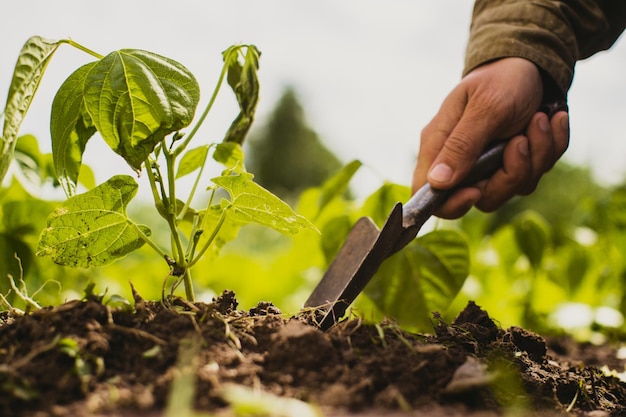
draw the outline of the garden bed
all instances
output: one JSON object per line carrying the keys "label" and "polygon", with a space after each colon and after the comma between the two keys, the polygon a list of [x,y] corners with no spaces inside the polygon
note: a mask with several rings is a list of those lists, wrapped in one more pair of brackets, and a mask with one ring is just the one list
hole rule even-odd
{"label": "garden bed", "polygon": [[192,404],[182,404],[181,413],[189,406],[216,415],[234,415],[227,399],[233,388],[247,387],[244,396],[254,392],[269,393],[278,406],[280,398],[296,398],[316,405],[321,415],[332,417],[363,416],[500,416],[516,410],[526,415],[626,416],[626,384],[602,371],[602,366],[622,372],[625,362],[617,357],[615,349],[576,344],[566,337],[547,340],[518,326],[503,330],[481,309],[471,302],[450,325],[434,315],[434,334],[407,334],[391,322],[372,325],[355,318],[344,321],[325,334],[310,323],[314,315],[309,311],[286,319],[271,303],[262,303],[249,311],[240,311],[233,293],[227,291],[212,304],[193,304],[177,299],[169,306],[135,297],[134,308],[111,308],[94,297],[24,314],[5,312],[0,321],[0,416],[163,416],[163,411],[185,397],[179,390],[172,400],[172,381],[195,388]]}

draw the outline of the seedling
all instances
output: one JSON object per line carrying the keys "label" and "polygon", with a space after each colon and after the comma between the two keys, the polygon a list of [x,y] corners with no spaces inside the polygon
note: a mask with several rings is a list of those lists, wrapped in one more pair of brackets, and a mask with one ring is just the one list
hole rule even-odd
{"label": "seedling", "polygon": [[[253,181],[253,176],[245,170],[242,143],[253,121],[259,93],[258,69],[260,53],[254,45],[235,45],[223,52],[223,67],[215,88],[203,112],[192,126],[200,99],[199,84],[187,68],[172,59],[138,49],[122,49],[103,56],[71,40],[52,41],[34,36],[26,42],[18,59],[6,104],[0,164],[0,177],[4,176],[11,160],[19,128],[50,59],[61,44],[69,44],[97,59],[76,69],[59,88],[52,105],[50,126],[53,164],[56,178],[68,197],[48,218],[47,226],[41,235],[37,255],[50,257],[55,263],[67,266],[88,268],[108,264],[147,244],[166,261],[172,281],[171,294],[182,281],[188,301],[195,299],[190,270],[209,250],[216,250],[235,236],[239,228],[248,223],[259,223],[285,233],[294,233],[302,229],[315,229],[309,221],[295,213],[288,205]],[[169,229],[171,244],[167,250],[151,239],[151,230],[129,218],[125,209],[138,191],[138,183],[130,175],[116,175],[94,188],[78,194],[79,174],[86,145],[96,132],[118,156],[122,157],[138,175],[147,175],[156,209]],[[216,144],[195,137],[213,106],[225,80],[235,93],[240,110],[221,142]],[[209,156],[226,168],[206,186],[209,202],[198,208],[191,206],[202,181]],[[191,189],[183,199],[179,194],[177,180],[192,173],[196,176]],[[200,143],[191,150],[190,145],[193,139]],[[230,198],[218,197],[223,189]],[[190,127],[188,134],[182,130]]]}

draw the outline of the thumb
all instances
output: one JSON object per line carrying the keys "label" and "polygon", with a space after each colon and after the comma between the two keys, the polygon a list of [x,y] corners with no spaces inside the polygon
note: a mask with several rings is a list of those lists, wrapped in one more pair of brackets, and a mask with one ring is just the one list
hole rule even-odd
{"label": "thumb", "polygon": [[478,157],[489,142],[495,138],[497,127],[493,117],[486,114],[485,110],[473,111],[469,107],[444,142],[442,147],[432,164],[427,176],[428,182],[435,188],[446,189],[452,187],[462,180],[470,171]]}

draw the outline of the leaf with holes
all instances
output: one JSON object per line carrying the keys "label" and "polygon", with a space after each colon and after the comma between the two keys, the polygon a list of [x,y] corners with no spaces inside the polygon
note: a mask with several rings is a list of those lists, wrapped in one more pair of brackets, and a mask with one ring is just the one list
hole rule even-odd
{"label": "leaf with holes", "polygon": [[128,204],[135,195],[138,187],[133,178],[129,176],[114,176],[103,184],[87,192],[68,199],[48,217],[47,226],[41,235],[37,255],[50,257],[56,263],[67,266],[78,267],[87,267],[102,266],[126,255],[142,246],[145,242],[144,237],[150,234],[149,228],[137,225],[128,218],[125,211]]}
{"label": "leaf with holes", "polygon": [[284,202],[264,188],[252,181],[253,175],[245,172],[240,174],[217,177],[212,180],[216,185],[223,188],[230,194],[231,200],[227,208],[231,219],[243,224],[256,223],[270,227],[282,233],[295,233],[303,229],[317,230],[306,218],[298,215]]}

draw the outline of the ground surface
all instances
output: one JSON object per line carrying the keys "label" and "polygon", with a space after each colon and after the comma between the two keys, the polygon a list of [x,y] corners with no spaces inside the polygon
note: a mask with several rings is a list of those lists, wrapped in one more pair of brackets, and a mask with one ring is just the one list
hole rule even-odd
{"label": "ground surface", "polygon": [[[356,319],[344,321],[325,334],[309,323],[310,316],[283,318],[271,304],[263,303],[248,312],[239,311],[233,293],[225,293],[213,304],[189,304],[179,300],[166,308],[160,303],[147,302],[136,296],[134,308],[113,309],[96,300],[77,301],[23,315],[6,312],[0,318],[0,416],[163,416],[173,381],[186,381],[195,388],[193,407],[197,410],[210,410],[212,415],[234,416],[225,399],[225,388],[236,384],[285,398],[296,398],[317,405],[325,417],[405,417],[412,416],[455,417],[459,416],[488,417],[511,415],[546,416],[568,415],[593,417],[626,416],[626,384],[599,370],[605,365],[620,372],[624,370],[624,361],[617,358],[614,349],[573,344],[569,339],[554,339],[547,344],[542,337],[520,328],[500,329],[484,310],[471,303],[450,325],[439,320],[432,335],[407,334],[391,323],[369,326]],[[279,405],[274,415],[285,415],[286,409]],[[185,395],[177,391],[177,402]]]}

